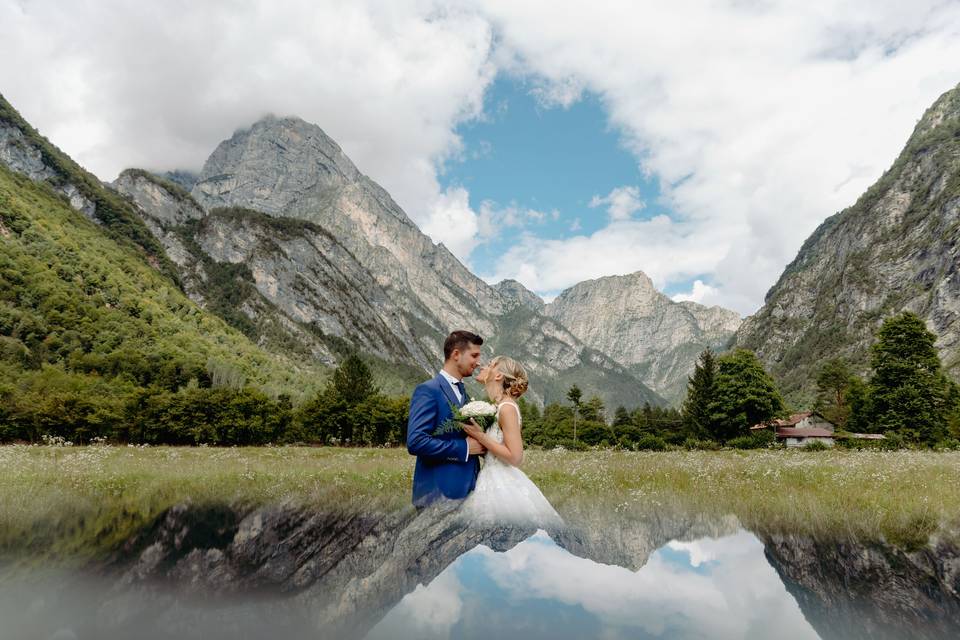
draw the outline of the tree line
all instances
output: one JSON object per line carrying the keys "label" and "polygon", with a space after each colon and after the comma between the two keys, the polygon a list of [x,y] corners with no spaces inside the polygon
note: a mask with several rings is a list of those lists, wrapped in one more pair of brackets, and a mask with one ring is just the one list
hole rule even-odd
{"label": "tree line", "polygon": [[[357,354],[348,355],[320,391],[297,408],[284,393],[274,398],[255,387],[245,385],[243,376],[211,360],[201,385],[196,376],[176,390],[155,386],[145,387],[117,378],[107,381],[100,378],[76,375],[53,366],[45,366],[27,378],[0,378],[0,441],[40,442],[47,435],[80,444],[97,439],[133,444],[212,445],[308,444],[386,446],[401,445],[405,440],[408,398],[382,396],[375,386],[369,367]],[[13,369],[0,363],[0,374]]]}
{"label": "tree line", "polygon": [[[286,394],[273,397],[246,383],[243,374],[214,359],[178,388],[143,386],[130,377],[81,376],[53,366],[43,366],[26,380],[0,375],[0,441],[38,442],[46,435],[80,443],[102,438],[116,443],[194,445],[319,444],[333,446],[401,446],[405,443],[409,398],[381,394],[365,361],[356,352],[345,357],[325,386],[297,407]],[[786,416],[790,411],[775,383],[752,351],[739,349],[718,356],[708,349],[701,353],[688,382],[688,393],[680,409],[645,405],[631,409],[619,406],[610,415],[601,397],[585,398],[576,384],[569,389],[566,403],[555,402],[541,409],[521,398],[525,442],[534,447],[580,449],[595,447],[617,447],[640,450],[736,448],[769,447],[774,437],[771,430],[751,431],[750,426]],[[871,349],[870,372],[865,378],[854,373],[851,364],[838,358],[824,363],[818,374],[816,409],[836,424],[839,432],[883,432],[886,446],[960,446],[960,387],[945,376],[934,346],[935,337],[915,314],[903,313],[884,322]],[[0,374],[14,373],[13,367],[0,361]]]}
{"label": "tree line", "polygon": [[[813,408],[836,425],[839,444],[852,446],[960,448],[960,386],[945,375],[935,347],[936,336],[927,329],[922,319],[912,312],[903,312],[884,321],[870,350],[869,370],[865,376],[856,375],[850,362],[840,357],[825,361],[816,373],[817,392]],[[789,412],[773,381],[751,351],[739,350],[717,357],[708,350],[701,354],[689,383],[683,413],[685,424],[697,437],[733,446],[745,446],[773,435],[751,435],[750,426],[786,416]],[[886,438],[881,442],[842,438],[849,433],[880,433]]]}

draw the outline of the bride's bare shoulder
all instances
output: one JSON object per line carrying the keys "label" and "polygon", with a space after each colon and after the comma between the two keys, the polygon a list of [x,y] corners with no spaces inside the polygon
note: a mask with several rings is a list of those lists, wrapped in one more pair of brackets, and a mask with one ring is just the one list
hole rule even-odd
{"label": "bride's bare shoulder", "polygon": [[518,404],[512,401],[504,400],[499,403],[498,408],[498,415],[504,405],[508,405],[512,406],[515,411],[515,416],[518,423],[522,422],[522,416]]}

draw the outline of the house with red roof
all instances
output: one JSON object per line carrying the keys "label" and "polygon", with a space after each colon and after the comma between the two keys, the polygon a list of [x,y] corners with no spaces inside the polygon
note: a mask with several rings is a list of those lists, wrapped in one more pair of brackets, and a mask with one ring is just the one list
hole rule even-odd
{"label": "house with red roof", "polygon": [[835,425],[819,413],[814,411],[796,413],[785,419],[777,419],[752,426],[751,431],[773,428],[777,441],[789,447],[798,447],[805,446],[814,442],[821,442],[827,446],[833,446],[837,437],[870,440],[882,440],[886,438],[883,434],[871,433],[843,433],[838,436],[835,432]]}
{"label": "house with red roof", "polygon": [[791,415],[788,419],[778,419],[752,426],[751,431],[770,428],[774,429],[775,436],[778,441],[789,447],[796,447],[805,446],[814,442],[821,442],[827,446],[833,446],[835,439],[835,425],[823,416],[817,412],[804,412]]}

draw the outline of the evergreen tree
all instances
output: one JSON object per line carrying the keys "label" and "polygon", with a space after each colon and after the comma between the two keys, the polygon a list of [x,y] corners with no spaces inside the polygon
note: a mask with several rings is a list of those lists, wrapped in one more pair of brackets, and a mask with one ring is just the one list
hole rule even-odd
{"label": "evergreen tree", "polygon": [[630,415],[626,408],[621,405],[616,408],[614,416],[613,425],[615,427],[622,427],[630,424],[631,420]]}
{"label": "evergreen tree", "polygon": [[541,441],[536,443],[544,446],[551,447],[556,445],[573,446],[573,438],[574,410],[570,407],[557,403],[551,403],[544,408],[541,420]]}
{"label": "evergreen tree", "polygon": [[853,375],[847,362],[841,358],[834,358],[824,362],[817,374],[816,381],[818,390],[816,404],[816,409],[840,428],[845,429],[848,421],[850,408],[847,399],[847,394]]}
{"label": "evergreen tree", "polygon": [[716,439],[722,442],[741,436],[749,436],[749,426],[770,420],[785,411],[785,407],[782,398],[772,379],[751,350],[738,349],[716,359],[715,394],[710,406],[710,420],[714,430],[713,434]]}
{"label": "evergreen tree", "polygon": [[616,410],[612,427],[616,441],[619,445],[629,448],[634,448],[635,444],[643,435],[630,412],[624,406],[619,406]]}
{"label": "evergreen tree", "polygon": [[581,404],[579,420],[580,427],[579,438],[585,444],[607,446],[615,443],[616,439],[613,430],[606,424],[605,407],[601,398],[593,395],[589,400]]}
{"label": "evergreen tree", "polygon": [[714,431],[711,421],[710,403],[714,400],[715,390],[716,362],[712,351],[708,348],[701,353],[692,375],[688,378],[687,395],[682,407],[682,413],[683,425],[690,436],[699,439],[708,439]]}
{"label": "evergreen tree", "polygon": [[366,363],[355,353],[350,353],[340,364],[334,372],[331,381],[332,391],[350,407],[358,404],[370,396],[376,394],[378,390],[374,384],[372,374]]}
{"label": "evergreen tree", "polygon": [[877,335],[878,339],[871,349],[871,363],[873,374],[868,386],[870,414],[874,428],[884,433],[895,432],[910,442],[932,444],[946,437],[947,425],[949,384],[941,370],[941,364],[934,344],[937,337],[927,329],[922,319],[912,312],[903,312],[884,321]]}
{"label": "evergreen tree", "polygon": [[588,421],[606,423],[605,406],[602,399],[598,396],[593,396],[588,400],[580,405],[580,419],[584,422]]}
{"label": "evergreen tree", "polygon": [[859,376],[852,376],[846,391],[846,400],[849,410],[847,419],[844,429],[853,432],[866,433],[871,431],[869,395],[867,386]]}
{"label": "evergreen tree", "polygon": [[567,399],[573,404],[573,439],[574,445],[576,445],[577,439],[577,422],[581,405],[582,393],[581,389],[575,384],[568,390]]}

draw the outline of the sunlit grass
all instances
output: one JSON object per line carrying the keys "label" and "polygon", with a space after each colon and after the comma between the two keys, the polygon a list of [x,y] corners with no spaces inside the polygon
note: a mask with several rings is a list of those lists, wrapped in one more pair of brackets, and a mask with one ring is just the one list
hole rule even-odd
{"label": "sunlit grass", "polygon": [[[615,519],[621,525],[674,510],[720,516],[733,513],[750,529],[843,537],[882,538],[915,543],[960,526],[960,452],[773,451],[658,452],[530,450],[522,467],[569,522]],[[285,501],[324,510],[381,511],[408,508],[414,460],[404,449],[355,449],[280,447],[242,448],[175,448],[0,446],[0,550],[43,554],[86,556],[115,548],[171,506],[181,502],[229,504],[244,508]]]}

